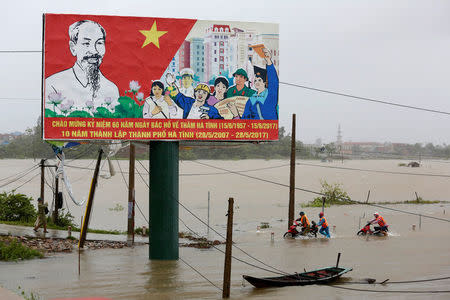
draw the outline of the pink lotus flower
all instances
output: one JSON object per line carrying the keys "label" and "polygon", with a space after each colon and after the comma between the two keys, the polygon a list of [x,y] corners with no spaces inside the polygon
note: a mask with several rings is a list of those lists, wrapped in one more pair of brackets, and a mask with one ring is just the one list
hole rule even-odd
{"label": "pink lotus flower", "polygon": [[59,104],[65,99],[60,92],[53,92],[48,95],[49,103],[54,104],[52,105],[57,105]]}
{"label": "pink lotus flower", "polygon": [[112,102],[112,98],[110,97],[106,97],[104,100],[104,101],[107,106],[111,105]]}
{"label": "pink lotus flower", "polygon": [[134,93],[138,92],[138,91],[141,87],[138,82],[139,81],[132,80],[129,84],[130,90]]}
{"label": "pink lotus flower", "polygon": [[60,109],[62,113],[67,114],[71,109],[73,105],[73,102],[72,104],[70,103],[66,103],[68,102],[61,104]]}
{"label": "pink lotus flower", "polygon": [[137,100],[142,101],[144,97],[144,93],[140,92],[136,95]]}
{"label": "pink lotus flower", "polygon": [[89,110],[93,110],[92,109],[94,106],[94,102],[91,100],[87,100],[85,104],[86,104],[86,106]]}

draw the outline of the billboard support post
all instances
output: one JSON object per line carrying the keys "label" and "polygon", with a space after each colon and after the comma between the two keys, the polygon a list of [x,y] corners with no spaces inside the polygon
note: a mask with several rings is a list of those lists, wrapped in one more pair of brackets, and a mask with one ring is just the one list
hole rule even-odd
{"label": "billboard support post", "polygon": [[179,188],[179,142],[172,142],[152,141],[150,145],[150,186],[149,197],[150,201],[149,208],[149,230],[149,260],[179,260],[178,229],[178,210]]}

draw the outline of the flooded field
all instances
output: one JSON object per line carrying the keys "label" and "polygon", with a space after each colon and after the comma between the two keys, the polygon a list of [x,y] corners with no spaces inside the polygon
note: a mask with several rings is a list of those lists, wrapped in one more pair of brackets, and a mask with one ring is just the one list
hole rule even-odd
{"label": "flooded field", "polygon": [[[340,266],[354,268],[340,282],[356,281],[370,277],[378,280],[402,281],[450,276],[450,223],[432,219],[365,205],[355,205],[326,208],[325,213],[331,228],[332,239],[282,239],[287,227],[288,188],[281,186],[289,184],[289,162],[285,160],[247,160],[243,161],[199,161],[206,164],[274,182],[270,183],[230,173],[190,161],[180,162],[180,202],[206,222],[209,190],[211,194],[210,225],[225,236],[227,198],[235,198],[234,229],[234,240],[239,247],[269,265],[290,273],[334,265],[338,251],[342,253]],[[182,262],[148,261],[148,246],[139,246],[129,249],[109,249],[84,251],[81,255],[81,275],[78,277],[78,253],[58,254],[45,259],[14,263],[0,263],[0,284],[12,290],[23,289],[37,294],[45,299],[80,296],[101,296],[116,299],[221,299],[221,292]],[[341,183],[352,199],[366,201],[367,193],[371,190],[369,202],[415,200],[415,192],[425,200],[450,200],[450,177],[404,175],[329,168],[334,167],[409,173],[450,175],[450,163],[443,161],[424,161],[421,168],[398,167],[399,160],[324,162],[297,160],[296,186],[319,192],[321,178],[330,183]],[[343,287],[386,291],[381,293],[346,290],[325,286],[291,287],[257,290],[241,279],[243,274],[258,276],[275,276],[270,273],[233,260],[231,295],[232,299],[295,299],[304,298],[327,299],[371,299],[379,296],[388,299],[448,299],[449,294],[414,294],[392,293],[387,291],[416,291],[449,290],[449,280],[409,284],[372,285],[348,284]],[[113,161],[117,174],[110,179],[100,179],[96,195],[90,228],[126,230],[128,192],[116,161]],[[216,285],[222,287],[224,256],[216,249],[204,250],[180,247],[180,257],[198,270]],[[390,226],[390,235],[386,237],[357,237],[356,233],[366,220],[370,219],[375,210],[381,213]],[[387,207],[449,220],[450,203],[425,205],[390,205]],[[87,197],[93,170],[66,168],[78,201]],[[137,174],[136,200],[142,212],[136,211],[136,226],[145,225],[148,214],[148,188]],[[0,178],[8,177],[39,162],[31,160],[0,160]],[[315,221],[320,208],[301,208],[300,204],[314,199],[314,194],[296,191],[296,212],[303,210]],[[180,206],[180,219],[196,232],[206,235],[206,227]],[[17,191],[36,197],[39,193],[39,175]],[[84,209],[76,206],[66,195],[69,210],[79,222]],[[233,255],[247,262],[268,269],[234,247]],[[86,160],[66,163],[72,166],[94,168],[94,162]],[[2,191],[25,182],[35,173],[31,173]],[[257,232],[257,226],[267,221],[271,227]],[[142,166],[136,163],[145,181],[149,179]],[[121,170],[128,171],[128,161],[120,161]],[[46,187],[46,200],[51,200],[50,188]],[[188,231],[181,222],[179,231]],[[210,238],[218,238],[216,234],[210,232]],[[148,169],[148,161],[141,162]],[[50,173],[46,180],[51,184]]]}

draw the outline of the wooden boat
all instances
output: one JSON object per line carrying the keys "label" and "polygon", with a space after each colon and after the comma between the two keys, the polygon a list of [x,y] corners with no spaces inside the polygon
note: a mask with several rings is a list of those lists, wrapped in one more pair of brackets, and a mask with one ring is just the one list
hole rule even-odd
{"label": "wooden boat", "polygon": [[327,267],[329,268],[318,269],[317,270],[276,277],[271,277],[259,278],[246,275],[243,275],[243,278],[257,288],[272,287],[295,286],[309,285],[316,284],[323,284],[328,283],[337,279],[344,274],[352,270],[352,268]]}

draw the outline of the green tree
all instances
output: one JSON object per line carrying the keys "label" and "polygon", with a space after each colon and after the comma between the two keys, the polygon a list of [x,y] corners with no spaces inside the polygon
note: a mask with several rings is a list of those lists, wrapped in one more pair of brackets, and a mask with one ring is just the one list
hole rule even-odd
{"label": "green tree", "polygon": [[32,220],[36,217],[36,211],[32,203],[32,198],[27,196],[23,194],[14,194],[14,192],[6,193],[5,192],[0,194],[0,220],[5,221],[23,221],[28,222]]}
{"label": "green tree", "polygon": [[323,202],[322,198],[325,197],[325,206],[330,207],[328,206],[335,205],[340,205],[355,204],[351,200],[346,191],[343,189],[342,184],[336,183],[329,184],[326,180],[321,180],[321,189],[320,193],[324,195],[317,197],[312,201],[302,206],[309,207],[321,207]]}

